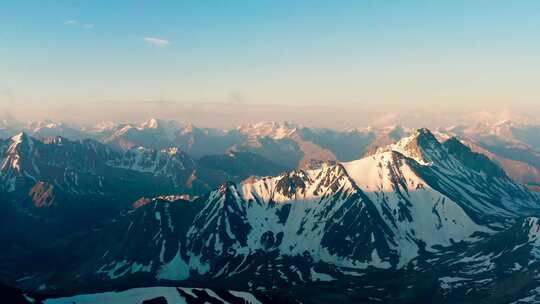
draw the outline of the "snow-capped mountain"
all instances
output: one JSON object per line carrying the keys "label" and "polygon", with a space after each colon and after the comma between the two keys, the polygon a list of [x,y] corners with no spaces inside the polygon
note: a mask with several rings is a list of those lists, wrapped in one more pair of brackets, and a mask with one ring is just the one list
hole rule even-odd
{"label": "snow-capped mountain", "polygon": [[174,121],[168,121],[152,118],[140,124],[124,124],[95,134],[101,141],[118,149],[125,150],[135,147],[141,146],[149,149],[160,150],[165,148],[176,147],[181,149],[196,158],[209,155],[226,153],[229,148],[242,141],[243,136],[241,136],[235,132],[212,129],[197,128],[191,124],[184,124]]}
{"label": "snow-capped mountain", "polygon": [[534,124],[520,123],[509,120],[503,120],[496,123],[489,124],[487,123],[479,123],[475,125],[463,125],[447,128],[446,131],[471,138],[479,141],[494,142],[501,142],[518,146],[536,149],[540,149],[540,137],[538,134],[540,127]]}
{"label": "snow-capped mountain", "polygon": [[252,138],[269,137],[278,140],[290,137],[295,133],[304,127],[288,122],[281,122],[271,121],[269,122],[261,122],[253,124],[243,125],[238,127],[237,130],[241,133],[245,134]]}
{"label": "snow-capped mountain", "polygon": [[225,155],[212,155],[196,160],[186,153],[175,147],[158,150],[153,150],[142,147],[137,147],[125,151],[122,156],[108,162],[111,167],[125,169],[142,173],[170,181],[179,189],[190,189],[189,194],[203,194],[226,180],[239,181],[251,175],[260,175],[277,174],[283,170],[279,166],[255,154],[231,152]]}
{"label": "snow-capped mountain", "polygon": [[[0,126],[0,136],[9,137],[21,131],[38,138],[54,135],[72,139],[91,138],[123,151],[138,147],[159,150],[175,147],[180,149],[195,159],[220,154],[227,155],[230,151],[247,152],[259,155],[283,168],[292,169],[307,166],[313,161],[327,160],[350,161],[375,152],[378,148],[393,144],[412,133],[410,129],[399,126],[393,126],[382,128],[355,128],[341,131],[337,130],[312,128],[288,122],[263,122],[244,125],[228,130],[201,128],[188,124],[152,118],[140,123],[121,124],[113,122],[103,122],[93,126],[80,128],[66,123],[48,120],[25,124],[5,119]],[[462,125],[438,130],[437,136],[448,137],[459,136],[460,140],[475,150],[484,154],[499,163],[511,177],[533,189],[540,189],[540,154],[537,150],[540,145],[538,126],[504,120],[496,123],[481,123],[474,125]]]}
{"label": "snow-capped mountain", "polygon": [[178,185],[184,185],[189,176],[194,173],[196,167],[195,160],[177,148],[171,148],[159,150],[152,150],[142,147],[136,147],[125,152],[122,157],[109,162],[110,166],[141,172],[151,173],[156,176],[161,176],[170,178]]}
{"label": "snow-capped mountain", "polygon": [[79,127],[70,125],[62,122],[50,120],[40,121],[32,122],[26,125],[24,131],[34,137],[39,138],[52,137],[59,136],[71,139],[81,139],[86,137],[84,133]]}
{"label": "snow-capped mountain", "polygon": [[[327,130],[318,130],[312,129],[286,122],[264,122],[237,127],[237,131],[246,136],[247,141],[234,147],[241,151],[248,151],[260,154],[288,168],[294,168],[301,167],[308,164],[314,160],[337,160],[336,154],[329,147],[339,147],[331,144],[346,138],[340,133]],[[349,153],[356,154],[357,158],[362,154],[353,150]],[[345,147],[344,144],[343,149],[352,148],[351,146]],[[351,135],[351,131],[346,134]]]}
{"label": "snow-capped mountain", "polygon": [[[470,126],[458,126],[446,129],[445,131],[451,134],[462,136],[474,140],[486,148],[490,146],[495,154],[499,150],[504,153],[504,150],[530,151],[540,151],[540,137],[539,133],[540,129],[540,125],[518,123],[511,121],[505,120],[495,124],[488,124],[482,123]],[[509,151],[505,153],[510,153]]]}
{"label": "snow-capped mountain", "polygon": [[[95,188],[87,184],[87,177],[81,175],[96,175],[99,164],[105,162],[110,157],[114,157],[114,153],[110,148],[91,140],[71,141],[61,137],[51,137],[41,140],[37,140],[24,133],[20,133],[2,142],[0,153],[2,160],[2,177],[4,189],[9,192],[15,192],[19,186],[24,188],[43,179],[62,188],[67,192],[78,193],[90,191]],[[96,184],[98,179],[96,176]]]}
{"label": "snow-capped mountain", "polygon": [[258,154],[283,167],[291,169],[303,166],[313,160],[339,160],[343,161],[357,159],[366,153],[373,144],[384,145],[395,142],[405,134],[401,128],[392,128],[380,130],[366,129],[353,129],[342,131],[310,128],[286,122],[264,122],[240,126],[230,130],[223,130],[198,128],[192,125],[185,125],[153,119],[138,125],[119,125],[112,134],[103,137],[103,141],[117,148],[126,149],[137,146],[142,146],[153,149],[160,149],[173,146],[181,149],[196,158],[217,154],[224,154],[230,151],[249,152]]}
{"label": "snow-capped mountain", "polygon": [[[133,211],[120,217],[102,229],[84,236],[69,246],[80,258],[52,273],[30,274],[33,278],[20,281],[18,285],[30,288],[55,277],[56,285],[46,286],[48,291],[68,289],[83,282],[94,287],[104,280],[113,288],[126,288],[135,281],[156,284],[165,282],[186,283],[203,281],[209,285],[229,289],[274,291],[291,286],[338,286],[352,284],[350,292],[359,296],[358,282],[369,279],[374,289],[399,283],[386,277],[392,274],[402,276],[401,283],[414,284],[420,275],[431,284],[436,284],[439,292],[425,295],[441,299],[449,296],[463,277],[472,284],[485,279],[490,270],[465,273],[466,269],[476,269],[488,262],[514,273],[506,264],[499,264],[495,258],[508,251],[499,245],[521,223],[520,217],[537,214],[540,210],[540,197],[515,182],[497,165],[481,154],[475,153],[454,137],[440,143],[428,129],[418,129],[409,136],[366,157],[350,162],[324,162],[309,169],[298,169],[275,176],[253,177],[238,183],[226,183],[208,194],[192,200],[176,197],[163,197],[147,200]],[[536,239],[532,220],[526,220],[527,247],[521,245],[521,237],[515,237],[516,246],[523,247],[523,255],[512,256],[523,268],[528,262],[520,258],[535,253]],[[485,251],[480,258],[478,250]]]}
{"label": "snow-capped mountain", "polygon": [[[258,291],[266,295],[284,295],[289,287],[304,301],[311,299],[313,288],[330,296],[338,290],[345,290],[346,298],[363,302],[373,296],[382,301],[393,301],[403,295],[388,290],[399,290],[401,286],[411,286],[416,291],[403,296],[413,302],[440,302],[446,299],[457,301],[464,295],[482,298],[487,290],[499,289],[497,284],[523,276],[527,278],[521,290],[506,298],[513,300],[535,296],[540,268],[535,261],[538,244],[535,227],[540,209],[540,196],[516,181],[533,186],[537,172],[534,147],[516,135],[523,126],[507,123],[481,131],[440,130],[434,134],[426,129],[411,130],[401,127],[352,129],[344,131],[310,128],[289,123],[260,123],[229,130],[204,129],[169,121],[151,119],[140,124],[105,124],[81,131],[90,139],[70,139],[58,136],[36,138],[27,133],[19,133],[0,141],[1,174],[0,179],[0,241],[5,247],[0,256],[2,282],[28,290],[51,293],[102,291],[104,281],[111,290],[153,285],[195,286],[232,290]],[[35,124],[31,132],[45,135],[47,130],[65,131],[60,123]],[[47,267],[30,262],[39,257],[48,261]],[[419,288],[417,281],[432,287]]]}
{"label": "snow-capped mountain", "polygon": [[[239,181],[253,174],[257,175],[276,170],[269,162],[259,170],[254,163],[262,160],[257,157],[253,158],[246,154],[243,158],[228,156],[228,166],[209,161],[200,163],[177,148],[164,149],[159,151],[142,148],[135,148],[124,152],[120,152],[94,140],[71,140],[61,137],[47,137],[41,140],[29,136],[25,133],[20,133],[10,138],[0,141],[0,208],[6,216],[6,220],[14,224],[28,220],[33,222],[16,231],[28,230],[30,239],[32,229],[45,225],[52,231],[51,237],[57,233],[65,235],[88,227],[117,215],[120,211],[130,209],[133,202],[141,197],[151,197],[159,195],[180,194],[202,195],[227,180]],[[250,166],[249,170],[240,166]],[[7,230],[0,233],[8,235]]]}
{"label": "snow-capped mountain", "polygon": [[[218,154],[225,154],[232,150],[256,153],[284,167],[292,169],[308,164],[313,160],[327,160],[350,161],[375,152],[377,148],[392,144],[409,135],[411,130],[398,126],[382,128],[358,128],[340,131],[307,127],[288,122],[263,122],[245,125],[228,130],[201,128],[189,124],[152,118],[140,123],[127,123],[104,122],[88,127],[80,127],[62,122],[47,120],[25,124],[4,119],[0,125],[0,135],[5,138],[10,137],[22,131],[37,138],[52,136],[60,136],[71,139],[93,138],[107,144],[114,148],[125,150],[140,146],[151,149],[159,150],[171,147],[179,148],[195,158]],[[514,122],[505,120],[494,124],[482,123],[475,125],[463,125],[442,129],[440,133],[449,136],[458,135],[461,139],[472,141],[487,152],[504,159],[521,163],[540,170],[540,158],[537,151],[540,145],[538,126]],[[523,170],[509,167],[510,174],[522,183]],[[527,184],[535,185],[536,179]]]}
{"label": "snow-capped mountain", "polygon": [[249,138],[248,142],[240,146],[240,148],[264,155],[271,160],[277,154],[287,158],[276,161],[285,164],[290,168],[302,167],[314,160],[328,160],[351,161],[373,153],[377,148],[386,146],[394,143],[410,134],[411,130],[398,126],[392,126],[384,128],[355,128],[341,131],[339,130],[312,128],[285,122],[264,122],[238,127],[237,130]]}
{"label": "snow-capped mountain", "polygon": [[21,122],[11,119],[12,120],[5,119],[0,121],[0,138],[5,139],[13,136],[19,133],[23,132],[33,137],[41,139],[42,138],[59,136],[71,139],[82,139],[91,137],[85,131],[78,126],[59,121],[48,119],[40,121]]}
{"label": "snow-capped mountain", "polygon": [[534,203],[538,196],[529,192],[525,187],[515,183],[504,171],[501,167],[489,160],[486,156],[473,152],[456,138],[451,138],[442,143],[438,142],[434,135],[426,129],[420,129],[413,136],[403,139],[391,148],[415,160],[416,172],[436,189],[459,202],[464,202],[464,198],[474,203],[469,204],[461,203],[462,207],[466,209],[475,209],[480,216],[486,216],[490,214],[505,214],[528,213],[536,207]]}
{"label": "snow-capped mountain", "polygon": [[[352,129],[344,131],[310,128],[285,122],[273,122],[245,125],[232,130],[201,129],[189,124],[154,119],[150,119],[140,124],[118,124],[111,122],[101,123],[91,128],[77,129],[61,122],[47,121],[27,124],[26,127],[21,127],[37,137],[54,134],[69,138],[80,138],[87,137],[97,139],[114,148],[124,151],[140,146],[152,150],[161,150],[175,147],[185,152],[195,159],[220,154],[224,155],[234,151],[257,154],[283,168],[290,169],[307,166],[313,161],[328,160],[348,161],[372,154],[379,148],[394,143],[410,134],[410,130],[399,126],[377,129],[372,128]],[[533,189],[540,188],[540,154],[528,144],[517,138],[526,138],[534,145],[535,126],[525,125],[505,121],[494,126],[485,124],[470,126],[455,127],[439,132],[437,136],[450,137],[457,134],[461,140],[476,151],[484,154],[499,163],[511,177]],[[16,123],[5,121],[12,131]]]}
{"label": "snow-capped mountain", "polygon": [[121,124],[111,121],[103,121],[94,125],[84,126],[80,129],[84,132],[90,136],[94,137],[105,138],[110,137],[114,132],[120,125]]}
{"label": "snow-capped mountain", "polygon": [[[130,124],[117,125],[116,127],[108,128],[103,129],[101,137],[103,135],[102,141],[116,147],[124,150],[139,146],[147,147],[153,149],[160,149],[170,147],[170,142],[174,140],[175,134],[180,131],[181,125],[174,121],[170,121],[158,120],[153,118],[138,125]],[[101,136],[98,132],[97,136]]]}
{"label": "snow-capped mountain", "polygon": [[540,184],[540,178],[537,176],[540,169],[540,127],[537,125],[518,123],[511,121],[506,120],[493,124],[488,124],[484,123],[471,126],[458,126],[445,130],[446,134],[459,135],[460,139],[478,147],[481,150],[485,151],[487,156],[498,161],[512,177],[521,182],[528,185],[532,188],[538,189]]}
{"label": "snow-capped mountain", "polygon": [[467,138],[459,137],[459,140],[473,151],[484,155],[501,166],[509,176],[510,176],[515,180],[523,184],[528,186],[532,189],[540,189],[540,169],[523,161],[507,158],[494,153],[488,150],[475,141]]}

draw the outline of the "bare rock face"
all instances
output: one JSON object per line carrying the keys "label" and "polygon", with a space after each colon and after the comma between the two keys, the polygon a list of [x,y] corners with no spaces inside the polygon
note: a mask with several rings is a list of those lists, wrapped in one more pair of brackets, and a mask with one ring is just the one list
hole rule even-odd
{"label": "bare rock face", "polygon": [[54,186],[50,184],[40,181],[39,180],[31,190],[30,189],[29,195],[34,205],[39,208],[44,207],[49,207],[54,205],[55,201]]}

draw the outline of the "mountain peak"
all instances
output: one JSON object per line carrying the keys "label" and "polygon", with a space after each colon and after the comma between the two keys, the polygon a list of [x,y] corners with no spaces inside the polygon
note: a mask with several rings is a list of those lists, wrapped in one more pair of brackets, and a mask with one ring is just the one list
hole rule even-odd
{"label": "mountain peak", "polygon": [[136,128],[141,131],[150,130],[159,132],[166,136],[169,140],[173,140],[177,132],[178,132],[182,129],[182,125],[178,122],[173,120],[166,120],[151,118],[144,122]]}
{"label": "mountain peak", "polygon": [[157,129],[160,125],[160,120],[159,120],[155,118],[150,118],[150,119],[142,123],[140,126],[141,129]]}
{"label": "mountain peak", "polygon": [[222,183],[218,190],[219,193],[226,194],[230,194],[231,188],[236,188],[236,184],[234,182],[230,181],[224,181],[226,182]]}
{"label": "mountain peak", "polygon": [[428,139],[432,140],[436,140],[434,134],[429,129],[424,127],[425,128],[421,128],[414,130],[411,136],[413,137],[422,138],[422,137]]}
{"label": "mountain peak", "polygon": [[390,150],[398,152],[410,158],[414,159],[418,162],[422,164],[426,164],[430,163],[432,159],[430,155],[435,151],[438,151],[441,147],[440,143],[435,136],[429,129],[425,128],[421,128],[416,130],[409,136],[402,139],[395,144],[383,150]]}
{"label": "mountain peak", "polygon": [[11,153],[17,150],[20,150],[22,146],[23,147],[28,147],[28,149],[31,149],[33,145],[33,141],[31,137],[27,135],[28,134],[24,132],[20,132],[10,138],[11,143],[8,151]]}
{"label": "mountain peak", "polygon": [[3,176],[0,180],[7,184],[8,189],[13,190],[15,186],[15,181],[10,179],[15,175],[20,175],[23,170],[25,160],[29,157],[33,150],[33,141],[25,132],[21,132],[16,135],[10,138],[11,143],[9,145],[7,152],[3,161],[1,170]]}
{"label": "mountain peak", "polygon": [[270,121],[266,122],[262,122],[240,126],[236,129],[241,132],[249,135],[255,137],[271,137],[275,139],[280,139],[288,137],[298,130],[301,127],[297,125],[290,122],[284,121]]}
{"label": "mountain peak", "polygon": [[44,119],[46,120],[30,122],[28,126],[28,128],[32,130],[34,132],[38,132],[43,129],[60,129],[64,128],[65,124],[62,122],[49,119]]}
{"label": "mountain peak", "polygon": [[14,143],[21,143],[27,140],[28,139],[28,135],[24,132],[21,132],[11,137],[11,141]]}

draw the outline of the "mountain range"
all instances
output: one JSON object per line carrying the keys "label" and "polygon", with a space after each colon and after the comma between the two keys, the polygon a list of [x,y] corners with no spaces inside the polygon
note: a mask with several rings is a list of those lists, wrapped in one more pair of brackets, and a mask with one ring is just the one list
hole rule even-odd
{"label": "mountain range", "polygon": [[2,214],[0,274],[2,284],[19,288],[9,290],[46,303],[98,303],[113,295],[128,302],[132,294],[146,295],[131,302],[163,298],[154,303],[176,303],[171,297],[190,298],[184,302],[236,303],[243,300],[254,303],[326,303],[337,300],[349,303],[532,303],[539,298],[540,194],[535,191],[534,170],[539,170],[536,126],[519,126],[506,122],[493,126],[457,127],[435,130],[394,127],[379,129],[367,128],[342,131],[309,128],[288,123],[260,123],[229,130],[201,129],[188,125],[152,119],[140,125],[110,123],[86,129],[69,127],[79,135],[26,130],[0,141]]}
{"label": "mountain range", "polygon": [[[410,134],[414,129],[397,126],[382,128],[374,128],[368,127],[343,130],[312,128],[286,122],[266,122],[250,124],[227,130],[197,127],[191,124],[152,118],[141,123],[127,123],[105,122],[90,126],[77,126],[67,123],[49,120],[26,123],[4,120],[0,124],[0,138],[7,138],[22,132],[39,139],[52,136],[60,136],[71,140],[93,139],[102,143],[115,150],[124,151],[138,147],[159,150],[175,147],[196,159],[208,156],[225,155],[232,151],[253,153],[272,161],[281,168],[289,170],[308,165],[314,160],[327,160],[350,161],[374,152],[377,148],[391,144]],[[487,156],[504,168],[512,178],[536,190],[540,190],[540,126],[504,120],[496,123],[479,123],[475,125],[461,125],[434,130],[434,134],[442,139],[455,136],[472,149]]]}

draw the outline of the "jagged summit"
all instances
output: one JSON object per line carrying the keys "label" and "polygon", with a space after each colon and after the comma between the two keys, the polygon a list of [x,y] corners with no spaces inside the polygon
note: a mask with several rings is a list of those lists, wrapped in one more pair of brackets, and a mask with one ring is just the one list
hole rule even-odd
{"label": "jagged summit", "polygon": [[412,144],[426,148],[435,145],[440,144],[433,133],[427,128],[419,128],[412,132],[412,134],[406,137],[405,137],[398,141],[397,145],[403,147]]}
{"label": "jagged summit", "polygon": [[9,146],[7,150],[7,155],[12,154],[10,155],[21,153],[30,153],[32,149],[34,142],[34,141],[28,134],[24,132],[20,132],[9,139]]}
{"label": "jagged summit", "polygon": [[412,134],[399,140],[397,143],[378,148],[375,153],[379,153],[391,151],[398,152],[407,157],[414,159],[419,163],[425,165],[431,163],[436,155],[440,155],[441,144],[430,130],[426,128],[421,128],[412,132]]}
{"label": "jagged summit", "polygon": [[14,143],[20,143],[26,140],[28,140],[29,137],[26,132],[22,131],[24,132],[19,132],[19,133],[11,137],[10,140]]}

